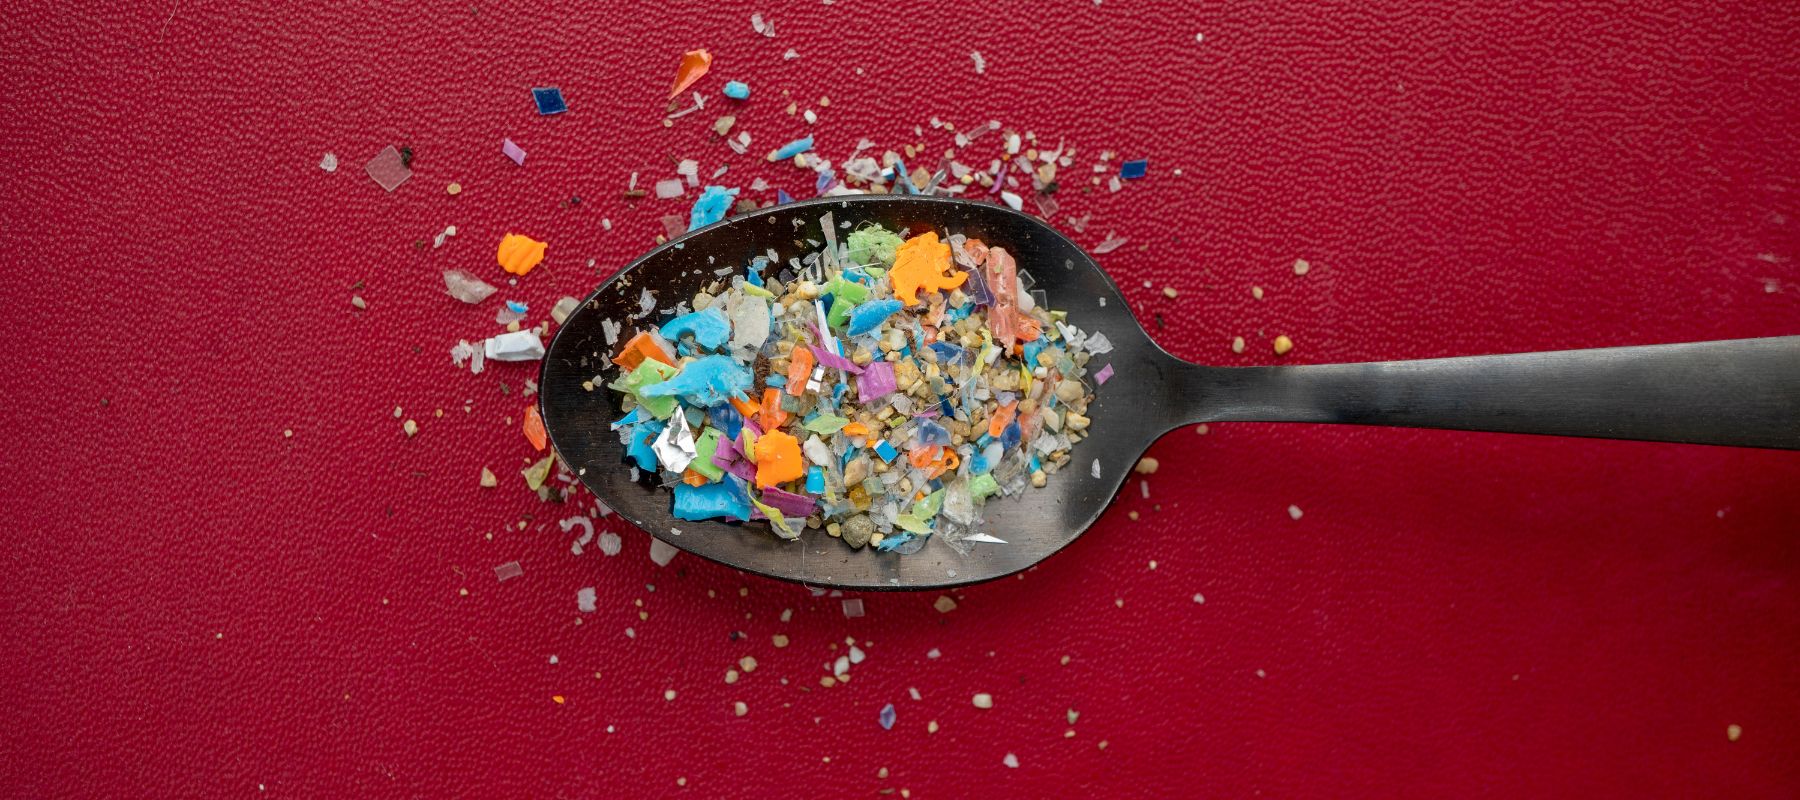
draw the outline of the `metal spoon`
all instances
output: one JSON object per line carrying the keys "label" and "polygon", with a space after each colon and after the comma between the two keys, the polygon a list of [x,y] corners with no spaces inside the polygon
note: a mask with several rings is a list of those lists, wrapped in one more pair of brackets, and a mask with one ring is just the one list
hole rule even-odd
{"label": "metal spoon", "polygon": [[[1800,449],[1800,336],[1401,362],[1241,368],[1206,367],[1175,359],[1148,338],[1113,282],[1080,248],[1042,221],[997,205],[922,196],[869,195],[807,200],[751,212],[682,236],[645,255],[599,287],[562,326],[542,362],[539,397],[543,419],[559,455],[600,499],[626,519],[676,547],[743,570],[817,586],[859,589],[925,589],[997,579],[1034,565],[1074,540],[1096,519],[1151,442],[1178,425],[1217,421],[1295,421],[1438,428]],[[986,503],[984,529],[1007,544],[978,544],[967,557],[938,541],[911,555],[852,549],[821,531],[807,531],[799,541],[781,541],[758,523],[749,526],[673,519],[670,493],[650,476],[633,483],[611,421],[623,416],[616,396],[599,377],[614,349],[605,343],[602,320],[622,323],[622,340],[667,318],[660,310],[687,300],[723,268],[741,269],[753,257],[774,249],[783,261],[819,249],[822,217],[829,213],[840,241],[857,224],[873,221],[895,229],[957,231],[1010,250],[1054,308],[1068,310],[1071,325],[1105,333],[1116,348],[1090,366],[1111,362],[1116,372],[1090,409],[1091,435],[1073,448],[1072,462],[1041,488]],[[658,310],[634,322],[644,287],[658,297]]]}

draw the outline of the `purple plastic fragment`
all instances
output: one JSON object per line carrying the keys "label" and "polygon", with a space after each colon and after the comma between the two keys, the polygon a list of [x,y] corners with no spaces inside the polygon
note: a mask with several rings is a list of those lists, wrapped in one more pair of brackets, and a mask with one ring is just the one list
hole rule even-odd
{"label": "purple plastic fragment", "polygon": [[[859,375],[863,373],[865,369],[856,365],[848,359],[838,355],[818,346],[809,346],[815,355],[817,362],[829,368],[837,369]],[[891,381],[891,366],[887,366],[889,372]],[[879,362],[885,366],[887,362]],[[870,369],[875,368],[872,364]]]}
{"label": "purple plastic fragment", "polygon": [[728,465],[720,465],[725,469],[732,474],[746,481],[754,481],[756,473],[756,466],[744,460],[737,460]]}
{"label": "purple plastic fragment", "polygon": [[873,363],[858,376],[856,381],[859,394],[859,401],[866,404],[874,401],[893,393],[897,387],[892,364],[885,361],[878,361]]}
{"label": "purple plastic fragment", "polygon": [[503,139],[502,150],[504,154],[518,165],[522,167],[526,157],[526,152],[509,138]]}
{"label": "purple plastic fragment", "polygon": [[1097,385],[1103,385],[1113,376],[1114,372],[1113,365],[1108,363],[1095,373],[1094,377]]}
{"label": "purple plastic fragment", "polygon": [[771,486],[762,490],[761,502],[780,511],[787,517],[805,517],[810,515],[817,509],[817,503],[809,497],[796,494]]}

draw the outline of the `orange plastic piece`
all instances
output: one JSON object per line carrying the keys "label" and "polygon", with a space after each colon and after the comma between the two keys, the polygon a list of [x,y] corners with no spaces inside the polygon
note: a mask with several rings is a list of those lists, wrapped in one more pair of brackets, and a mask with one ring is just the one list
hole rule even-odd
{"label": "orange plastic piece", "polygon": [[803,394],[816,358],[809,348],[796,347],[792,354],[787,376],[787,393],[798,398]]}
{"label": "orange plastic piece", "polygon": [[658,344],[648,332],[639,332],[627,342],[621,354],[613,359],[614,363],[619,365],[627,372],[634,370],[648,357],[672,366],[676,366],[672,356]]}
{"label": "orange plastic piece", "polygon": [[548,443],[546,430],[536,405],[532,404],[527,407],[524,413],[523,430],[525,436],[537,451],[544,452]]}
{"label": "orange plastic piece", "polygon": [[692,468],[688,468],[683,472],[682,481],[688,485],[697,487],[704,485],[710,481],[706,476],[693,470]]}
{"label": "orange plastic piece", "polygon": [[497,262],[508,273],[523,276],[540,263],[544,259],[547,243],[519,234],[508,233],[503,238],[497,250]]}
{"label": "orange plastic piece", "polygon": [[867,436],[870,432],[867,426],[859,422],[852,422],[845,425],[841,430],[844,434],[852,436]]}
{"label": "orange plastic piece", "polygon": [[760,426],[766,431],[775,431],[787,420],[788,414],[780,408],[780,393],[775,387],[766,387],[762,400]]}
{"label": "orange plastic piece", "polygon": [[920,291],[936,291],[953,289],[963,284],[968,276],[966,272],[957,271],[953,276],[945,273],[952,268],[950,245],[940,242],[934,230],[906,240],[896,250],[896,261],[888,273],[896,297],[907,306],[914,306],[920,302],[916,295]]}
{"label": "orange plastic piece", "polygon": [[760,406],[746,399],[740,399],[736,397],[729,397],[728,400],[737,411],[746,419],[750,419],[756,417],[760,412]]}
{"label": "orange plastic piece", "polygon": [[711,53],[703,48],[684,53],[679,66],[676,79],[670,94],[670,100],[674,98],[706,74],[710,69],[712,58]]}
{"label": "orange plastic piece", "polygon": [[798,439],[780,430],[773,430],[756,439],[756,483],[763,488],[798,479],[803,475],[805,467]]}
{"label": "orange plastic piece", "polygon": [[994,416],[990,418],[988,428],[989,436],[999,437],[1008,424],[1012,422],[1016,412],[1018,400],[999,407]]}
{"label": "orange plastic piece", "polygon": [[925,468],[937,459],[941,446],[936,445],[912,449],[909,453],[908,460],[913,466],[921,469]]}

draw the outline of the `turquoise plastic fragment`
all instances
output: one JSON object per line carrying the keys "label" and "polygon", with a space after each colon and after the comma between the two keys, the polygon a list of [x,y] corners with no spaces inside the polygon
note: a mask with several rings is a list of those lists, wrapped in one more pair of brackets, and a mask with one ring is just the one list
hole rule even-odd
{"label": "turquoise plastic fragment", "polygon": [[883,299],[857,305],[849,314],[849,324],[848,333],[852,336],[862,335],[874,330],[903,307],[902,301],[894,299]]}
{"label": "turquoise plastic fragment", "polygon": [[648,393],[649,387],[661,385],[676,374],[676,368],[657,360],[647,358],[635,369],[610,385],[613,389],[632,394],[645,409],[658,419],[668,419],[678,404],[673,397],[660,396]]}
{"label": "turquoise plastic fragment", "polygon": [[630,442],[627,448],[627,456],[635,461],[638,467],[647,472],[656,472],[659,467],[659,460],[652,446],[654,441],[663,431],[665,424],[659,421],[648,421],[637,425],[632,429]]}
{"label": "turquoise plastic fragment", "polygon": [[750,87],[746,84],[740,81],[728,81],[723,88],[723,94],[729,98],[736,100],[747,100],[750,95]]}
{"label": "turquoise plastic fragment", "polygon": [[810,151],[813,147],[814,141],[812,135],[791,141],[774,151],[769,157],[769,161],[778,161],[790,159],[799,154]]}
{"label": "turquoise plastic fragment", "polygon": [[695,341],[707,350],[713,350],[722,346],[729,338],[731,332],[729,320],[721,309],[713,306],[703,310],[683,315],[671,320],[661,328],[660,335],[669,342],[679,342],[683,334],[692,335]]}
{"label": "turquoise plastic fragment", "polygon": [[718,428],[707,427],[696,439],[696,456],[688,468],[712,481],[717,481],[723,476],[724,470],[713,462],[722,433]]}
{"label": "turquoise plastic fragment", "polygon": [[735,188],[729,190],[720,186],[710,185],[705,188],[693,207],[690,214],[689,231],[720,221],[733,205],[739,190]]}
{"label": "turquoise plastic fragment", "polygon": [[750,507],[746,497],[727,482],[715,482],[696,487],[683,483],[677,483],[674,488],[673,513],[677,518],[693,521],[718,518],[745,520],[750,518]]}
{"label": "turquoise plastic fragment", "polygon": [[[753,381],[753,376],[749,369],[728,356],[716,355],[702,358],[689,362],[672,378],[644,388],[641,393],[652,398],[675,396],[694,406],[710,407],[725,403],[731,398],[747,399],[746,393]],[[645,364],[660,363],[646,360]]]}
{"label": "turquoise plastic fragment", "polygon": [[805,489],[809,494],[819,494],[824,492],[825,488],[825,481],[823,468],[817,466],[813,466],[808,469],[806,478]]}
{"label": "turquoise plastic fragment", "polygon": [[897,457],[898,453],[896,449],[886,440],[882,440],[874,449],[877,455],[885,461],[890,463]]}

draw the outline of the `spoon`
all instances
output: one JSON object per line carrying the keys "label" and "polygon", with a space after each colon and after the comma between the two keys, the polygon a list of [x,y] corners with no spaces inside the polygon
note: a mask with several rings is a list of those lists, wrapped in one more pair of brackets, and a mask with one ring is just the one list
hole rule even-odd
{"label": "spoon", "polygon": [[[1800,449],[1800,336],[1414,361],[1272,367],[1208,367],[1177,360],[1149,339],[1113,282],[1078,246],[1039,219],[993,204],[923,196],[867,195],[811,199],[753,211],[681,236],[644,255],[600,286],[559,329],[541,364],[539,409],[558,454],[594,494],[624,518],[671,545],[738,569],[821,587],[853,589],[938,589],[996,579],[1030,567],[1069,544],[1095,521],[1150,443],[1177,426],[1214,421],[1288,421],[1435,428]],[[797,542],[778,539],[759,522],[748,525],[673,519],[670,492],[648,475],[633,483],[611,421],[623,417],[618,395],[602,385],[618,376],[608,360],[636,330],[661,325],[670,309],[717,278],[716,269],[740,270],[754,257],[774,248],[782,263],[820,248],[822,218],[829,215],[839,242],[859,223],[875,222],[896,230],[962,233],[1011,251],[1055,309],[1084,331],[1105,333],[1116,349],[1093,360],[1090,370],[1110,362],[1116,371],[1090,408],[1090,436],[1073,447],[1071,461],[1042,487],[985,503],[982,530],[1007,542],[978,545],[966,556],[935,540],[910,556],[849,547],[819,530],[807,530]],[[658,298],[657,310],[635,320],[645,288]],[[623,325],[616,347],[605,343],[603,320]]]}

